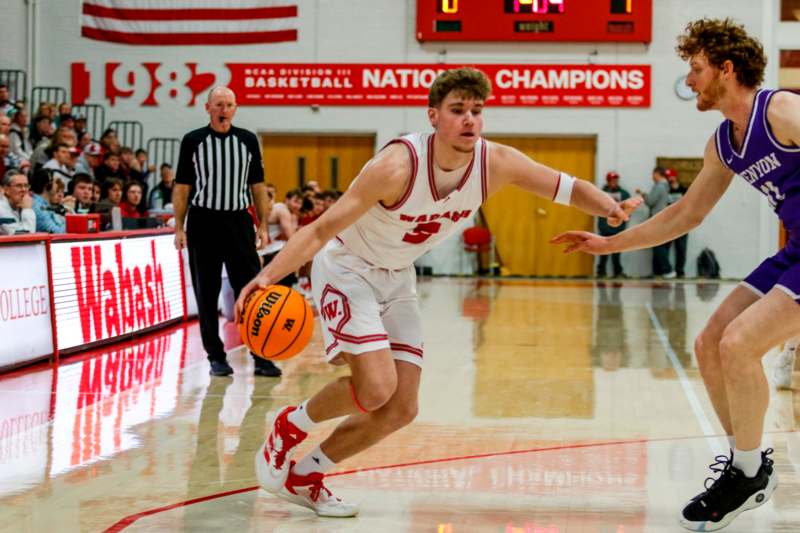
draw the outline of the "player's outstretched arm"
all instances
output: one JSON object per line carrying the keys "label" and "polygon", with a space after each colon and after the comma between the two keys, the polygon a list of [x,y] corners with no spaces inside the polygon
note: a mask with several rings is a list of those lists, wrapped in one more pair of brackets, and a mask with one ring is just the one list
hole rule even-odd
{"label": "player's outstretched arm", "polygon": [[723,166],[718,157],[712,137],[707,144],[705,150],[703,167],[685,195],[678,201],[643,223],[628,229],[612,237],[601,237],[589,232],[579,231],[572,231],[560,234],[550,241],[554,244],[569,244],[564,253],[580,251],[593,254],[606,254],[652,247],[672,240],[688,232],[700,224],[726,191],[733,177],[733,172]]}
{"label": "player's outstretched arm", "polygon": [[408,151],[402,144],[391,145],[380,152],[366,164],[345,194],[314,222],[298,230],[288,241],[286,245],[270,263],[249,283],[243,288],[237,300],[235,309],[237,320],[247,296],[259,287],[265,287],[281,279],[312,259],[315,254],[330,240],[353,223],[377,203],[381,201],[388,205],[400,197],[411,174],[411,163]]}
{"label": "player's outstretched arm", "polygon": [[491,149],[490,174],[493,180],[491,193],[506,184],[512,184],[537,195],[557,202],[571,205],[589,214],[608,218],[609,225],[616,226],[628,220],[629,216],[643,201],[640,197],[631,198],[620,203],[615,202],[610,196],[588,181],[575,179],[547,166],[536,162],[512,147],[493,143]]}

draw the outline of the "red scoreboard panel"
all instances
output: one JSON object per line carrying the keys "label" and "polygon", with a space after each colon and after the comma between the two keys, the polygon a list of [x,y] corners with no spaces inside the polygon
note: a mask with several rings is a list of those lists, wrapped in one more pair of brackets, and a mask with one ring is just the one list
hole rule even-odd
{"label": "red scoreboard panel", "polygon": [[652,31],[652,0],[417,0],[417,40],[422,41],[499,41],[568,42],[650,42]]}

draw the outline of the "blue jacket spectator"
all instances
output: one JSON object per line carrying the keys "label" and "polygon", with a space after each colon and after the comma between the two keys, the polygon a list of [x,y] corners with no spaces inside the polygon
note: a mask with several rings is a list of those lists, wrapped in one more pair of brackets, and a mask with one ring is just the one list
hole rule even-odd
{"label": "blue jacket spectator", "polygon": [[34,173],[31,182],[31,190],[33,193],[33,209],[36,216],[36,232],[59,233],[65,233],[66,229],[66,225],[65,218],[54,211],[51,207],[50,203],[46,190],[48,185],[53,178],[50,172],[44,168]]}

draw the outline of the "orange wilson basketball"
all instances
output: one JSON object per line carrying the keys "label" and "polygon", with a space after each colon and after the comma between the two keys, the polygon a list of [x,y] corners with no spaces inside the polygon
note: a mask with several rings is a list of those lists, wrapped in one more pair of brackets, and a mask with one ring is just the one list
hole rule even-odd
{"label": "orange wilson basketball", "polygon": [[274,285],[252,292],[245,301],[244,308],[239,320],[239,329],[243,341],[253,353],[269,360],[285,360],[296,355],[306,347],[313,331],[314,318],[312,308],[300,293],[284,286]]}

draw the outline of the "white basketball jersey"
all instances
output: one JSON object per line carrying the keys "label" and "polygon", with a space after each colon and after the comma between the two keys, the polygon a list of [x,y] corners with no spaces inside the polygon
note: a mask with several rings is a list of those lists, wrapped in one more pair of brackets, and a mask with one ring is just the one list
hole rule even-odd
{"label": "white basketball jersey", "polygon": [[412,175],[408,187],[402,197],[393,206],[375,205],[352,225],[339,234],[338,239],[348,250],[373,265],[392,270],[402,269],[412,265],[415,260],[446,238],[464,227],[487,197],[487,178],[488,144],[482,137],[475,145],[473,156],[456,188],[443,198],[439,197],[434,177],[434,134],[415,133],[393,140],[388,144],[401,143],[408,147],[412,162]]}

